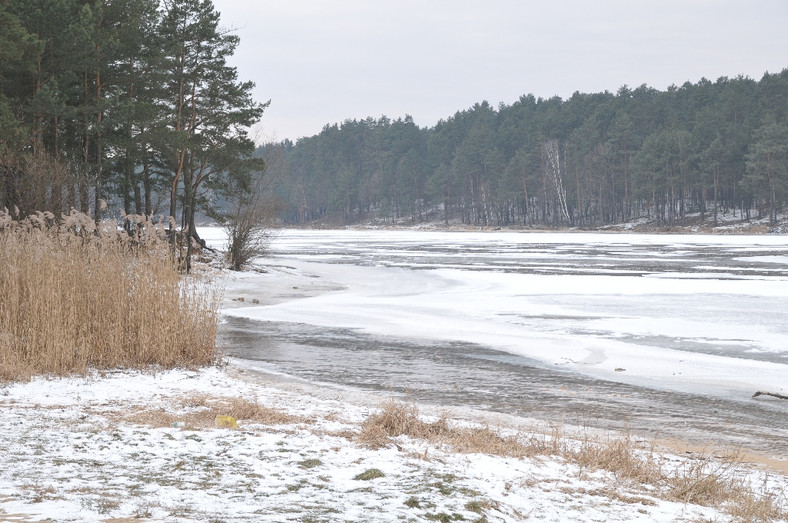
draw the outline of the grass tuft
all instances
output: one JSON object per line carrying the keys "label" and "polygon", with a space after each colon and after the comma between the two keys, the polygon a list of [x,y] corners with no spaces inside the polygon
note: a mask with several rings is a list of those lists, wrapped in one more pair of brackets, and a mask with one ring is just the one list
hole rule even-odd
{"label": "grass tuft", "polygon": [[662,464],[653,449],[645,452],[639,448],[639,443],[628,434],[612,438],[600,439],[586,435],[575,445],[564,448],[562,454],[581,467],[596,470],[605,470],[611,472],[619,480],[627,480],[641,484],[653,484],[659,482],[664,476]]}
{"label": "grass tuft", "polygon": [[367,481],[379,478],[385,477],[385,474],[380,470],[376,468],[371,468],[357,475],[352,479],[356,480]]}
{"label": "grass tuft", "polygon": [[383,404],[379,412],[370,416],[364,423],[358,439],[361,443],[374,448],[378,448],[392,443],[392,439],[402,435],[448,445],[458,452],[471,453],[475,452],[514,457],[534,456],[542,447],[541,439],[535,438],[525,442],[521,441],[517,435],[505,436],[487,427],[453,427],[445,416],[434,422],[425,422],[420,419],[417,406],[390,401]]}
{"label": "grass tuft", "polygon": [[323,465],[323,462],[319,459],[313,458],[309,458],[311,459],[306,459],[298,463],[300,468],[307,469],[318,467]]}
{"label": "grass tuft", "polygon": [[411,496],[403,503],[410,508],[420,508],[421,501],[417,498],[415,496]]}

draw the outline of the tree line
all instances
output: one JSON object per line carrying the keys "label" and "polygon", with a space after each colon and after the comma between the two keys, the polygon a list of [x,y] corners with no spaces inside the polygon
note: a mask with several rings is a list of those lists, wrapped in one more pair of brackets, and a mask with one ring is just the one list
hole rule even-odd
{"label": "tree line", "polygon": [[127,214],[150,215],[167,212],[174,229],[179,219],[181,227],[193,233],[195,210],[201,207],[210,208],[210,196],[229,189],[248,186],[251,171],[262,168],[262,161],[253,157],[255,145],[248,135],[250,126],[259,120],[267,104],[256,103],[251,97],[252,83],[238,80],[237,70],[226,62],[239,44],[238,36],[220,26],[220,17],[210,0],[0,0],[0,208],[14,209],[21,214],[47,210],[58,216],[72,208],[100,219],[104,200],[116,201]]}
{"label": "tree line", "polygon": [[719,214],[733,212],[743,219],[768,216],[773,224],[785,201],[788,178],[788,68],[777,74],[765,74],[759,82],[746,77],[706,79],[661,91],[643,85],[634,89],[624,86],[617,91],[544,99],[526,95],[510,105],[502,104],[496,109],[484,101],[428,128],[419,128],[410,117],[392,120],[384,116],[328,125],[316,136],[266,145],[258,154],[279,154],[275,176],[277,193],[284,203],[283,222],[298,225],[313,221],[350,223],[371,218],[395,221],[440,220],[487,226],[601,226],[647,217],[666,227],[683,223],[690,213],[717,224]]}

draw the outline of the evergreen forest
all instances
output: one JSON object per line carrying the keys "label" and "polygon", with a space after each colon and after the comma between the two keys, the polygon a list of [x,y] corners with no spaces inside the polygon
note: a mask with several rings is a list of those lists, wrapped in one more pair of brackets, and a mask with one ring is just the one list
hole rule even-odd
{"label": "evergreen forest", "polygon": [[236,34],[223,28],[211,0],[0,0],[0,208],[21,216],[43,211],[53,221],[72,209],[92,215],[99,221],[107,201],[121,208],[128,215],[169,214],[171,224],[193,232],[196,209],[210,213],[212,200],[231,191],[248,191],[255,171],[262,169],[262,161],[253,156],[255,145],[248,135],[250,127],[260,119],[267,104],[256,103],[251,97],[252,83],[239,80],[237,70],[227,63],[240,42]]}
{"label": "evergreen forest", "polygon": [[419,128],[411,117],[352,120],[325,126],[318,135],[264,146],[257,154],[278,158],[271,166],[286,225],[319,222],[346,224],[367,220],[403,223],[434,221],[482,226],[596,227],[646,218],[665,228],[685,223],[689,215],[715,225],[722,212],[740,219],[767,218],[774,224],[785,203],[788,180],[788,68],[777,74],[766,74],[758,81],[746,77],[706,79],[661,91],[643,85],[634,89],[624,86],[617,91],[544,99],[526,95],[510,105],[481,102],[427,128]]}
{"label": "evergreen forest", "polygon": [[104,200],[132,215],[169,214],[171,222],[193,232],[196,211],[218,217],[230,198],[252,190],[266,157],[282,223],[293,226],[311,223],[351,224],[366,220],[394,223],[444,222],[483,226],[597,227],[645,218],[665,227],[683,224],[691,217],[715,224],[722,214],[740,219],[765,218],[775,224],[785,205],[788,173],[788,69],[755,80],[747,77],[705,79],[660,91],[645,85],[632,89],[624,85],[615,93],[576,93],[567,99],[524,96],[509,105],[481,102],[427,128],[418,127],[410,116],[393,120],[385,116],[326,125],[318,135],[255,147],[248,130],[260,119],[267,104],[251,99],[252,82],[243,82],[229,62],[240,40],[222,25],[211,0],[0,0],[0,206],[22,215],[47,210],[57,217],[73,208],[101,219]]}

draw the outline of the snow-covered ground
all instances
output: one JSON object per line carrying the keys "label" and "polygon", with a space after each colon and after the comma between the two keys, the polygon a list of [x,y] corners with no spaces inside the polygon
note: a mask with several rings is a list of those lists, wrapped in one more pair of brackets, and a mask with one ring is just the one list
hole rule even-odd
{"label": "snow-covered ground", "polygon": [[[729,515],[716,509],[667,501],[645,489],[618,479],[614,474],[578,466],[557,457],[510,458],[479,454],[458,454],[424,441],[400,437],[395,444],[374,451],[353,440],[363,420],[376,409],[332,397],[331,390],[318,392],[250,373],[233,364],[224,368],[144,374],[123,372],[77,379],[43,379],[3,387],[0,392],[0,451],[4,465],[0,470],[0,521],[115,521],[123,519],[167,521],[482,521],[728,521]],[[240,420],[238,429],[213,427],[214,415],[229,414],[238,399],[272,410],[259,420]],[[753,471],[750,480],[771,492],[784,492],[788,484],[783,476]],[[365,480],[359,475],[376,468],[383,476]]]}
{"label": "snow-covered ground", "polygon": [[[729,521],[733,517],[723,509],[666,501],[656,490],[623,481],[613,473],[583,467],[555,455],[520,458],[458,453],[437,444],[402,436],[386,448],[370,449],[356,440],[362,424],[390,394],[308,383],[276,372],[258,373],[252,362],[231,359],[228,366],[191,371],[179,370],[152,374],[123,372],[68,379],[43,379],[0,386],[0,521],[111,521],[116,520],[201,521]],[[784,392],[788,284],[785,237],[681,237],[554,234],[285,231],[274,245],[274,257],[261,266],[265,271],[226,276],[225,314],[267,321],[362,330],[376,336],[473,341],[589,375],[680,391],[711,390],[722,396],[750,395],[754,387]],[[489,425],[503,431],[540,430],[542,421],[457,408],[422,405],[425,417],[447,413],[456,423]],[[732,471],[787,507],[788,479],[774,468],[738,466]],[[698,457],[676,449],[659,451],[670,467]],[[214,417],[251,411],[249,419],[238,414],[239,428],[216,428]],[[204,236],[217,247],[223,241],[218,230],[206,230]],[[361,480],[361,473],[377,468],[383,476]]]}

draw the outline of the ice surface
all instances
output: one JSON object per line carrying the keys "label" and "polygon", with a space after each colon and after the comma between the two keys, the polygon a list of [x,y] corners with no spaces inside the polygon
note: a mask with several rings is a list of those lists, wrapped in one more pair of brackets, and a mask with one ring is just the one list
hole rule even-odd
{"label": "ice surface", "polygon": [[357,329],[376,335],[477,343],[592,376],[671,390],[742,397],[762,388],[785,393],[788,357],[788,246],[783,236],[677,236],[628,234],[383,231],[286,231],[272,245],[275,261],[334,285],[338,290],[304,299],[289,300],[264,307],[238,307],[226,314],[251,319]]}

